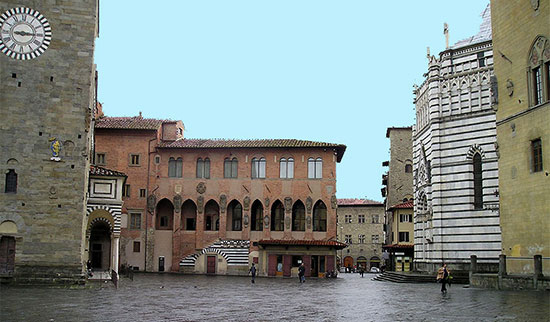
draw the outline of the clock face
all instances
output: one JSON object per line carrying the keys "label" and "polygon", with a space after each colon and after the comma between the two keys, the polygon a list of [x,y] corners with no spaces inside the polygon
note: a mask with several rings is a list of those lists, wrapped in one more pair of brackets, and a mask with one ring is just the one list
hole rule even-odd
{"label": "clock face", "polygon": [[35,58],[42,54],[49,46],[51,39],[51,28],[49,23],[45,17],[37,11],[29,8],[20,7],[11,9],[7,11],[0,16],[0,51],[12,58],[17,59],[26,60]]}

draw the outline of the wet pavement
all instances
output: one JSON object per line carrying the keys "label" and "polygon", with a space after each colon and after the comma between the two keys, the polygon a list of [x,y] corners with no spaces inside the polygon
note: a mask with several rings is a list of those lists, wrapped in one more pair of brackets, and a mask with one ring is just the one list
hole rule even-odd
{"label": "wet pavement", "polygon": [[0,321],[200,321],[204,320],[217,321],[445,321],[550,321],[550,292],[520,291],[500,291],[466,288],[461,285],[453,285],[445,296],[440,293],[438,284],[401,284],[372,281],[374,275],[342,274],[336,279],[310,279],[301,285],[296,279],[257,278],[255,285],[244,277],[136,274],[133,281],[122,279],[118,290],[107,283],[100,287],[77,289],[2,287],[0,291]]}

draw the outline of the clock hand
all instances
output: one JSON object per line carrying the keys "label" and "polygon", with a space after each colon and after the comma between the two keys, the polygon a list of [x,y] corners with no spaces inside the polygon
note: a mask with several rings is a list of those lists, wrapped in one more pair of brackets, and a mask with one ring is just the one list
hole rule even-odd
{"label": "clock hand", "polygon": [[15,34],[22,36],[32,36],[36,35],[34,33],[30,33],[23,31],[14,31],[14,35]]}

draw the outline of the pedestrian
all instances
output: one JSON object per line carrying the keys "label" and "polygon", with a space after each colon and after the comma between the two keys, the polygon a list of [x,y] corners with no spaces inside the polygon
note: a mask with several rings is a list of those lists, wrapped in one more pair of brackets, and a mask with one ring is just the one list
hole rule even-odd
{"label": "pedestrian", "polygon": [[364,278],[364,269],[363,265],[360,265],[359,268],[359,272],[362,278],[363,276]]}
{"label": "pedestrian", "polygon": [[255,265],[253,262],[252,265],[250,269],[249,268],[249,273],[250,273],[252,278],[251,281],[253,283],[255,283],[256,269]]}
{"label": "pedestrian", "polygon": [[450,272],[447,268],[447,266],[444,262],[441,267],[438,270],[437,277],[437,281],[441,283],[442,284],[441,288],[441,292],[445,294],[447,291],[446,284],[448,283],[449,279]]}
{"label": "pedestrian", "polygon": [[305,267],[303,263],[304,262],[302,262],[298,269],[298,274],[300,283],[305,283]]}

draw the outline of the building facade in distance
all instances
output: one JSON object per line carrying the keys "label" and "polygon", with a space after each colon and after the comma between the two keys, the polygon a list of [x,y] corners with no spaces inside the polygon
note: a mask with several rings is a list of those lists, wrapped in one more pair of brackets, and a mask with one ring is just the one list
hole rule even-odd
{"label": "building facade in distance", "polygon": [[537,255],[542,256],[542,267],[544,275],[550,275],[550,193],[550,178],[549,174],[550,152],[550,1],[531,1],[523,2],[499,0],[491,0],[493,44],[495,52],[500,53],[495,58],[495,74],[498,82],[497,127],[497,132],[499,159],[500,224],[502,229],[502,253],[507,256],[506,267],[509,274],[530,275],[535,271],[533,256]]}
{"label": "building facade in distance", "polygon": [[340,161],[345,150],[345,145],[297,140],[229,140],[185,139],[183,124],[179,121],[148,119],[137,117],[99,117],[96,121],[96,163],[126,173],[128,177],[124,191],[124,206],[121,224],[121,264],[148,271],[176,271],[188,273],[246,275],[250,264],[256,262],[259,276],[294,276],[301,261],[306,267],[306,276],[320,276],[336,267],[336,250],[346,245],[336,241],[336,163]]}
{"label": "building facade in distance", "polygon": [[94,43],[98,33],[98,1],[61,1],[2,0],[0,4],[0,120],[0,170],[4,177],[0,182],[0,276],[20,282],[84,282],[86,257],[86,197],[93,135],[92,112],[96,98],[95,88]]}
{"label": "building facade in distance", "polygon": [[389,207],[386,211],[386,219],[391,223],[389,239],[389,243],[383,247],[389,260],[386,264],[386,269],[394,271],[413,271],[414,247],[413,200],[409,200]]}
{"label": "building facade in distance", "polygon": [[340,267],[344,267],[348,271],[354,268],[364,267],[363,269],[368,270],[373,267],[380,267],[382,254],[383,236],[384,204],[375,201],[366,199],[338,199],[337,221],[338,237],[338,241],[346,243],[348,247],[339,251],[338,252],[340,263]]}
{"label": "building facade in distance", "polygon": [[470,255],[476,255],[479,263],[489,266],[497,264],[501,248],[501,235],[498,206],[498,165],[496,143],[496,115],[493,105],[495,93],[492,87],[493,67],[490,10],[489,5],[482,14],[483,21],[478,34],[462,41],[440,53],[439,58],[430,55],[426,80],[419,86],[415,86],[416,124],[413,129],[413,154],[415,209],[414,223],[415,227],[414,245],[415,249],[415,266],[417,270],[435,272],[442,262],[449,263],[453,270],[469,270]]}

